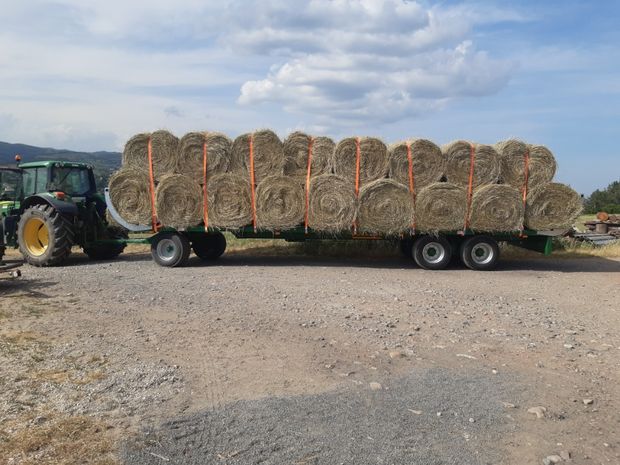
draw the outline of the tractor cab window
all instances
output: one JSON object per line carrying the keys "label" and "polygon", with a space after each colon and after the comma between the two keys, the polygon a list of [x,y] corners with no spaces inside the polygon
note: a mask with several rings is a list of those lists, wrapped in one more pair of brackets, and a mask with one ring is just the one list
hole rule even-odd
{"label": "tractor cab window", "polygon": [[87,168],[67,167],[54,167],[52,171],[52,177],[48,190],[53,191],[61,191],[68,195],[76,197],[84,196],[93,191],[91,184],[90,172]]}
{"label": "tractor cab window", "polygon": [[17,171],[12,171],[8,170],[6,171],[0,170],[0,201],[16,201],[20,199],[21,195],[21,173]]}

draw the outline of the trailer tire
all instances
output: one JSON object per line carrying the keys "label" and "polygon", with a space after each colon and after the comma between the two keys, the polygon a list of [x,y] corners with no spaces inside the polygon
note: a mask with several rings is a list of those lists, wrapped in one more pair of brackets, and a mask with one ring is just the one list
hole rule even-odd
{"label": "trailer tire", "polygon": [[202,260],[214,260],[220,257],[225,252],[227,243],[225,236],[220,232],[212,234],[199,236],[192,241],[192,248],[195,254]]}
{"label": "trailer tire", "polygon": [[499,258],[499,247],[496,240],[488,236],[474,236],[465,239],[460,248],[460,257],[463,263],[470,269],[480,271],[489,271],[494,269],[497,265]]}
{"label": "trailer tire", "polygon": [[415,261],[420,267],[429,270],[438,270],[445,269],[450,263],[452,256],[452,247],[449,241],[444,236],[434,236],[427,235],[417,238],[413,244],[412,254]]}
{"label": "trailer tire", "polygon": [[[95,246],[83,248],[84,253],[92,260],[111,260],[116,258],[124,251],[126,244],[100,244]],[[106,239],[128,239],[128,235],[127,232],[117,227],[108,227]]]}
{"label": "trailer tire", "polygon": [[151,244],[151,253],[154,260],[158,265],[166,267],[176,267],[184,265],[187,261],[191,250],[190,243],[186,236],[175,232],[165,232],[155,236]]}

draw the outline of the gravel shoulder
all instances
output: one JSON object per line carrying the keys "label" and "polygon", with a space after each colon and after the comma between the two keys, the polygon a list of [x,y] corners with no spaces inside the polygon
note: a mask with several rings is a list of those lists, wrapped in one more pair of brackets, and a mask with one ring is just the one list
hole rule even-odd
{"label": "gravel shoulder", "polygon": [[[620,351],[620,260],[603,258],[508,260],[495,272],[485,273],[456,268],[440,272],[425,272],[398,258],[265,257],[235,252],[208,266],[193,257],[188,268],[170,270],[153,265],[148,254],[134,253],[112,262],[94,263],[77,253],[66,267],[49,269],[24,268],[21,281],[0,282],[0,405],[2,409],[0,447],[16,465],[35,453],[1,446],[25,431],[35,432],[56,420],[54,415],[103,422],[97,437],[110,444],[104,455],[111,460],[130,463],[163,463],[157,454],[175,462],[181,450],[192,450],[193,463],[271,463],[327,463],[397,463],[404,457],[423,463],[539,463],[547,456],[570,452],[577,464],[613,463],[619,461]],[[171,441],[173,431],[185,428],[189,434],[181,441]],[[527,410],[544,406],[541,419]],[[210,440],[205,435],[204,422],[210,423]],[[364,435],[378,440],[377,448]],[[47,447],[41,457],[55,453]]]}

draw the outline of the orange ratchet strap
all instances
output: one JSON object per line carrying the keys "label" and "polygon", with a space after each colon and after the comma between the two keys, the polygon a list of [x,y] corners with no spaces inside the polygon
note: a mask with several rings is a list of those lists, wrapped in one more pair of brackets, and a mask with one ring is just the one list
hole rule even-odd
{"label": "orange ratchet strap", "polygon": [[470,167],[468,184],[467,201],[467,206],[466,215],[464,223],[464,232],[468,229],[470,217],[473,188],[474,169],[475,163],[475,145],[470,142]]}
{"label": "orange ratchet strap", "polygon": [[305,231],[306,235],[308,233],[309,213],[309,200],[310,182],[311,176],[312,154],[314,138],[310,136],[308,144],[307,170],[306,184],[305,201],[305,219],[304,221]]}
{"label": "orange ratchet strap", "polygon": [[[359,199],[360,175],[360,160],[361,156],[360,141],[360,137],[356,137],[356,162],[355,185],[355,194],[357,199]],[[357,234],[357,218],[353,224],[353,234]]]}
{"label": "orange ratchet strap", "polygon": [[412,198],[414,209],[414,215],[412,219],[412,231],[415,235],[416,224],[415,215],[415,209],[416,199],[414,178],[413,165],[412,154],[412,150],[410,142],[406,142],[407,147],[408,167],[409,168],[408,172],[409,178],[409,188]]}
{"label": "orange ratchet strap", "polygon": [[155,185],[153,164],[152,149],[152,141],[150,135],[149,137],[147,147],[149,170],[149,186],[151,206],[151,215],[152,225],[153,231],[157,232],[159,228],[159,223],[156,210],[155,193]]}
{"label": "orange ratchet strap", "polygon": [[207,147],[206,134],[203,144],[203,215],[205,232],[209,231],[208,230],[208,207],[207,184]]}
{"label": "orange ratchet strap", "polygon": [[[522,188],[522,195],[524,214],[525,218],[525,213],[527,197],[529,180],[529,171],[530,151],[527,147],[524,156],[524,182]],[[523,234],[525,227],[522,223],[521,234]]]}
{"label": "orange ratchet strap", "polygon": [[253,134],[250,134],[249,147],[250,169],[251,196],[252,214],[252,222],[255,233],[257,230],[256,212],[255,195],[255,182],[254,157],[253,138]]}

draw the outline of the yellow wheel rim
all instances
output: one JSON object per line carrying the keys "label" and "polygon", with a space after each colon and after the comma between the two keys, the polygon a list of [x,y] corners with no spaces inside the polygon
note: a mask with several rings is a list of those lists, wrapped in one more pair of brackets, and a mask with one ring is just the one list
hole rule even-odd
{"label": "yellow wheel rim", "polygon": [[49,243],[49,231],[44,221],[38,218],[31,218],[26,223],[24,227],[24,234],[23,236],[25,244],[24,244],[29,253],[33,256],[40,256],[44,254],[48,247]]}

